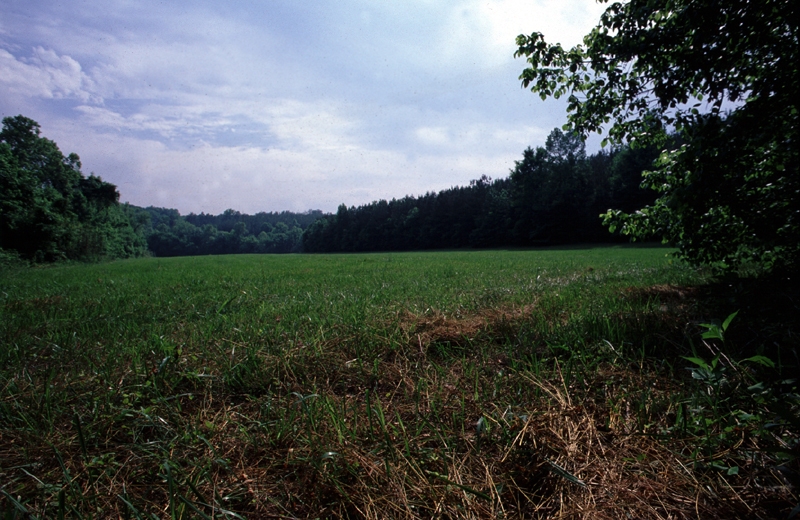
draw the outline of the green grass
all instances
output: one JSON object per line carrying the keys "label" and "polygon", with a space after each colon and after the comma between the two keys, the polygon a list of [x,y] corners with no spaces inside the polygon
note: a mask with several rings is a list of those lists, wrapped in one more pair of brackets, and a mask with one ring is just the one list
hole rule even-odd
{"label": "green grass", "polygon": [[[731,408],[761,410],[774,401],[731,400],[725,395],[709,403],[698,399],[710,390],[692,381],[685,356],[702,347],[696,323],[707,310],[696,295],[709,281],[695,270],[669,259],[667,248],[600,247],[521,251],[486,251],[339,255],[233,256],[132,260],[103,264],[8,270],[0,276],[0,513],[3,518],[99,518],[490,517],[551,516],[592,503],[596,509],[654,517],[642,504],[666,513],[683,507],[720,516],[742,509],[734,497],[746,495],[744,474],[777,464],[740,453],[763,444],[765,418],[742,422]],[[624,494],[636,479],[649,479],[650,490],[663,486],[663,492],[642,500]],[[750,369],[731,365],[728,380],[741,397],[744,379],[756,377]],[[767,497],[784,508],[792,497]],[[784,437],[790,452],[794,437]]]}

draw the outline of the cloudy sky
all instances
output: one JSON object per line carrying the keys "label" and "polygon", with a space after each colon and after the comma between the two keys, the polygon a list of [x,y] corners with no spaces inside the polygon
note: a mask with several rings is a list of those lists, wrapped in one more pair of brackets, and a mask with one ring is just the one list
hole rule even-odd
{"label": "cloudy sky", "polygon": [[542,101],[517,81],[525,60],[513,58],[517,34],[542,31],[549,41],[575,46],[596,23],[604,7],[593,0],[270,0],[264,1],[4,0],[0,20],[0,116],[24,115],[40,122],[43,135],[57,142],[62,151],[79,153],[85,174],[92,172],[117,185],[123,202],[177,208],[183,213],[219,213],[230,207],[245,212],[320,209],[333,212],[339,204],[355,205],[463,185],[480,176],[504,177],[527,146],[542,146],[548,132],[566,122],[564,101]]}

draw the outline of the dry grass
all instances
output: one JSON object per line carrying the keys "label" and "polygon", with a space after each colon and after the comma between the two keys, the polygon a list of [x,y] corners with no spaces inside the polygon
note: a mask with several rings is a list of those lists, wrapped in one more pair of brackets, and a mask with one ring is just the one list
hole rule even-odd
{"label": "dry grass", "polygon": [[[351,517],[356,518],[654,518],[774,518],[773,504],[783,507],[794,499],[790,487],[760,488],[756,479],[696,471],[683,454],[692,441],[656,435],[669,427],[671,397],[681,384],[673,379],[604,364],[578,381],[568,382],[557,359],[548,371],[514,369],[504,354],[455,358],[429,357],[428,347],[441,342],[463,345],[530,316],[533,307],[450,318],[436,312],[417,317],[404,312],[398,328],[410,339],[405,348],[377,361],[377,377],[346,357],[347,345],[337,340],[312,355],[301,345],[283,355],[259,358],[265,374],[273,374],[273,386],[266,392],[229,393],[213,382],[186,387],[173,398],[148,407],[131,406],[126,413],[82,428],[106,435],[89,439],[86,453],[82,453],[77,423],[65,416],[52,433],[22,438],[4,431],[0,440],[3,479],[23,471],[30,479],[13,478],[16,489],[40,488],[26,506],[32,511],[54,511],[53,494],[46,493],[47,485],[60,487],[63,493],[91,497],[98,518],[131,517],[133,509],[163,517],[192,518],[200,511],[210,518],[234,518],[232,511],[245,518]],[[499,378],[505,387],[489,399],[472,392],[476,368],[481,387]],[[520,398],[511,400],[508,389],[515,388]],[[647,388],[648,404],[637,400]]]}
{"label": "dry grass", "polygon": [[[202,320],[193,316],[203,306],[192,301],[189,311],[166,313],[171,335],[151,338],[143,356],[128,358],[110,341],[54,342],[29,340],[59,325],[58,315],[50,310],[71,304],[59,295],[15,301],[6,311],[46,317],[7,332],[8,345],[29,341],[14,371],[5,372],[0,391],[0,518],[373,518],[583,518],[592,519],[785,518],[799,500],[789,475],[798,472],[796,430],[788,423],[765,432],[750,424],[729,426],[705,410],[691,411],[694,397],[708,390],[693,382],[680,356],[704,311],[698,289],[666,283],[639,287],[623,285],[592,300],[581,293],[566,303],[545,292],[522,303],[462,306],[416,313],[406,310],[381,315],[314,323],[310,329],[292,329],[290,323],[309,322],[307,308],[268,310],[253,327],[221,312],[220,298]],[[691,427],[676,427],[687,420],[712,419],[707,438]],[[230,304],[245,306],[251,296],[241,292]],[[613,333],[632,342],[603,342]],[[139,309],[130,310],[131,322],[140,321]],[[272,336],[260,330],[286,326]],[[775,446],[789,454],[778,462]],[[723,471],[736,463],[739,474]]]}
{"label": "dry grass", "polygon": [[423,314],[419,315],[406,311],[400,312],[397,319],[397,325],[404,334],[408,345],[418,345],[422,353],[432,344],[439,344],[446,343],[458,346],[464,346],[477,339],[487,332],[495,332],[508,328],[515,328],[532,315],[535,304],[530,304],[519,308],[515,307],[504,307],[492,309],[483,309],[479,312],[473,313],[460,313],[454,316],[448,316],[439,311],[429,310]]}

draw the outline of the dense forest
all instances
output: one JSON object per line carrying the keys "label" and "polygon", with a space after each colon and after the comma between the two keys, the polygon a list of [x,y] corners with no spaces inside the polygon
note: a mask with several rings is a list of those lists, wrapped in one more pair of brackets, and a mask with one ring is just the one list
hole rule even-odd
{"label": "dense forest", "polygon": [[303,248],[308,252],[411,250],[473,247],[480,248],[514,246],[518,247],[585,242],[605,242],[624,239],[611,235],[598,216],[610,208],[633,211],[655,201],[656,192],[641,188],[642,174],[659,154],[655,148],[634,148],[627,146],[587,156],[584,143],[580,137],[556,129],[548,136],[545,147],[527,148],[507,178],[493,180],[485,176],[464,187],[457,187],[417,197],[378,201],[356,207],[340,206],[337,212],[313,223],[303,235]]}
{"label": "dense forest", "polygon": [[78,155],[64,156],[54,142],[40,136],[38,123],[22,116],[4,119],[0,142],[0,250],[34,262],[135,257],[149,254],[161,257],[216,254],[412,250],[445,248],[527,246],[616,240],[602,224],[599,215],[610,208],[631,212],[653,202],[656,192],[641,188],[642,173],[658,155],[653,148],[621,147],[587,156],[583,141],[576,135],[553,129],[544,147],[527,148],[508,177],[494,180],[484,176],[464,186],[416,197],[379,201],[357,207],[340,206],[336,214],[323,214],[319,209],[302,213],[283,212],[249,215],[230,209],[219,215],[201,213],[182,216],[177,210],[120,204],[117,187],[94,175],[83,176]]}
{"label": "dense forest", "polygon": [[54,142],[41,136],[38,123],[23,116],[3,118],[3,128],[0,132],[0,252],[4,258],[12,254],[34,262],[50,262],[60,260],[88,260],[100,258],[119,258],[143,255],[147,249],[145,237],[132,226],[127,209],[119,204],[119,194],[115,186],[92,174],[87,177],[82,174],[80,158],[74,152],[65,157]]}
{"label": "dense forest", "polygon": [[280,253],[301,252],[303,231],[324,215],[319,209],[303,213],[283,212],[261,212],[254,215],[248,215],[229,209],[219,215],[191,213],[182,217],[177,210],[151,207],[141,208],[130,206],[134,220],[141,223],[142,232],[146,239],[149,251],[156,256],[174,256],[253,253]]}
{"label": "dense forest", "polygon": [[134,257],[148,255],[171,256],[243,253],[276,253],[297,252],[301,248],[303,230],[323,215],[319,210],[302,213],[283,212],[246,215],[231,209],[219,215],[206,214],[181,216],[177,210],[151,207],[145,208],[120,203],[116,186],[93,174],[86,177],[81,171],[80,157],[73,153],[65,156],[54,142],[40,135],[40,125],[22,115],[3,119],[3,128],[0,132],[0,260],[18,258],[31,262],[80,261]]}

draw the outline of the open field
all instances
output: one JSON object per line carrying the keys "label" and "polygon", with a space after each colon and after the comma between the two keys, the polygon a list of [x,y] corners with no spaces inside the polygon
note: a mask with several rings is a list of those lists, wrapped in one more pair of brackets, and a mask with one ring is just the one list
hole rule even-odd
{"label": "open field", "polygon": [[[483,251],[336,255],[236,256],[147,259],[0,272],[0,515],[7,518],[125,518],[595,518],[785,518],[796,504],[797,454],[796,329],[757,320],[732,297],[709,297],[709,281],[702,273],[669,259],[666,248],[616,247],[528,251]],[[727,329],[701,326],[740,310]],[[754,322],[771,334],[763,345],[751,339]],[[701,339],[703,331],[726,337]]]}

